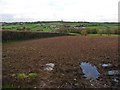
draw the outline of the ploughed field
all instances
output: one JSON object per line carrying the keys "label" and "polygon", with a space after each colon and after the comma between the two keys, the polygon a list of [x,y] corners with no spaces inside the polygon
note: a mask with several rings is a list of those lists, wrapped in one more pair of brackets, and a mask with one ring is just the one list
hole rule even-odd
{"label": "ploughed field", "polygon": [[120,74],[119,69],[120,63],[118,62],[118,58],[120,55],[118,52],[118,37],[114,36],[104,36],[102,37],[98,36],[94,37],[86,36],[61,36],[63,37],[58,37],[43,39],[30,40],[26,41],[15,42],[3,44],[3,52],[2,50],[3,55],[2,60],[3,66],[2,71],[3,69],[3,88],[11,87],[16,88],[112,88],[116,88],[120,87]]}

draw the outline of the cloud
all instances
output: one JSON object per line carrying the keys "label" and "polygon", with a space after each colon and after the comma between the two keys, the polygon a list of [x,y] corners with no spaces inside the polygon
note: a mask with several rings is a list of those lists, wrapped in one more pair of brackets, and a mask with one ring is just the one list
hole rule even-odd
{"label": "cloud", "polygon": [[120,2],[119,0],[118,7],[118,20],[120,23]]}
{"label": "cloud", "polygon": [[[2,15],[2,20],[5,21],[22,21],[26,20],[30,21],[49,20],[61,20],[61,19],[69,21],[105,21],[118,21],[118,1],[120,0],[0,0],[0,10],[0,15]],[[100,17],[101,16],[103,17]]]}
{"label": "cloud", "polygon": [[0,14],[0,19],[1,17],[2,21],[12,21],[13,19],[13,15],[9,14]]}
{"label": "cloud", "polygon": [[29,21],[33,21],[33,19],[31,18],[26,18],[22,16],[18,15],[8,14],[0,14],[1,21],[6,22],[16,22]]}

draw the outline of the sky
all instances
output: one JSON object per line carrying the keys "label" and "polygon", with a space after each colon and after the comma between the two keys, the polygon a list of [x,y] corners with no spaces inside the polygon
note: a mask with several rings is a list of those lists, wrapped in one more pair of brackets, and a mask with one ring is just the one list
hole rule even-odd
{"label": "sky", "polygon": [[119,0],[0,0],[0,22],[12,22],[33,21],[61,21],[59,20],[68,21],[80,21],[97,22],[118,22],[118,4]]}

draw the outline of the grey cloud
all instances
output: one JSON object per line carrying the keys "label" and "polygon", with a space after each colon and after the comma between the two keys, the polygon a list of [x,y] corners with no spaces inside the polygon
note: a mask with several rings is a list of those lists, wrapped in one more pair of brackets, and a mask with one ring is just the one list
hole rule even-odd
{"label": "grey cloud", "polygon": [[0,19],[1,17],[0,22],[19,22],[26,21],[24,22],[29,21],[35,21],[33,19],[29,18],[23,18],[25,17],[18,18],[14,18],[15,15],[11,14],[0,14]]}
{"label": "grey cloud", "polygon": [[120,0],[118,3],[118,22],[120,22]]}
{"label": "grey cloud", "polygon": [[0,14],[1,21],[0,22],[10,22],[14,21],[14,18],[12,14]]}

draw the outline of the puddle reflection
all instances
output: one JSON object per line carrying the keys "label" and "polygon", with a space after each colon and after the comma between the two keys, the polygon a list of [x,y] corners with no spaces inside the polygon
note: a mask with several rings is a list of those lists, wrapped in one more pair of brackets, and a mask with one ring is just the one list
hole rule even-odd
{"label": "puddle reflection", "polygon": [[96,80],[99,76],[100,74],[95,66],[91,65],[90,63],[82,62],[80,65],[81,69],[82,67],[82,73],[83,71],[84,75],[87,79]]}
{"label": "puddle reflection", "polygon": [[108,67],[112,65],[110,64],[103,64],[100,66],[104,67]]}
{"label": "puddle reflection", "polygon": [[117,70],[110,70],[109,72],[108,70],[108,75],[119,75],[119,71]]}

